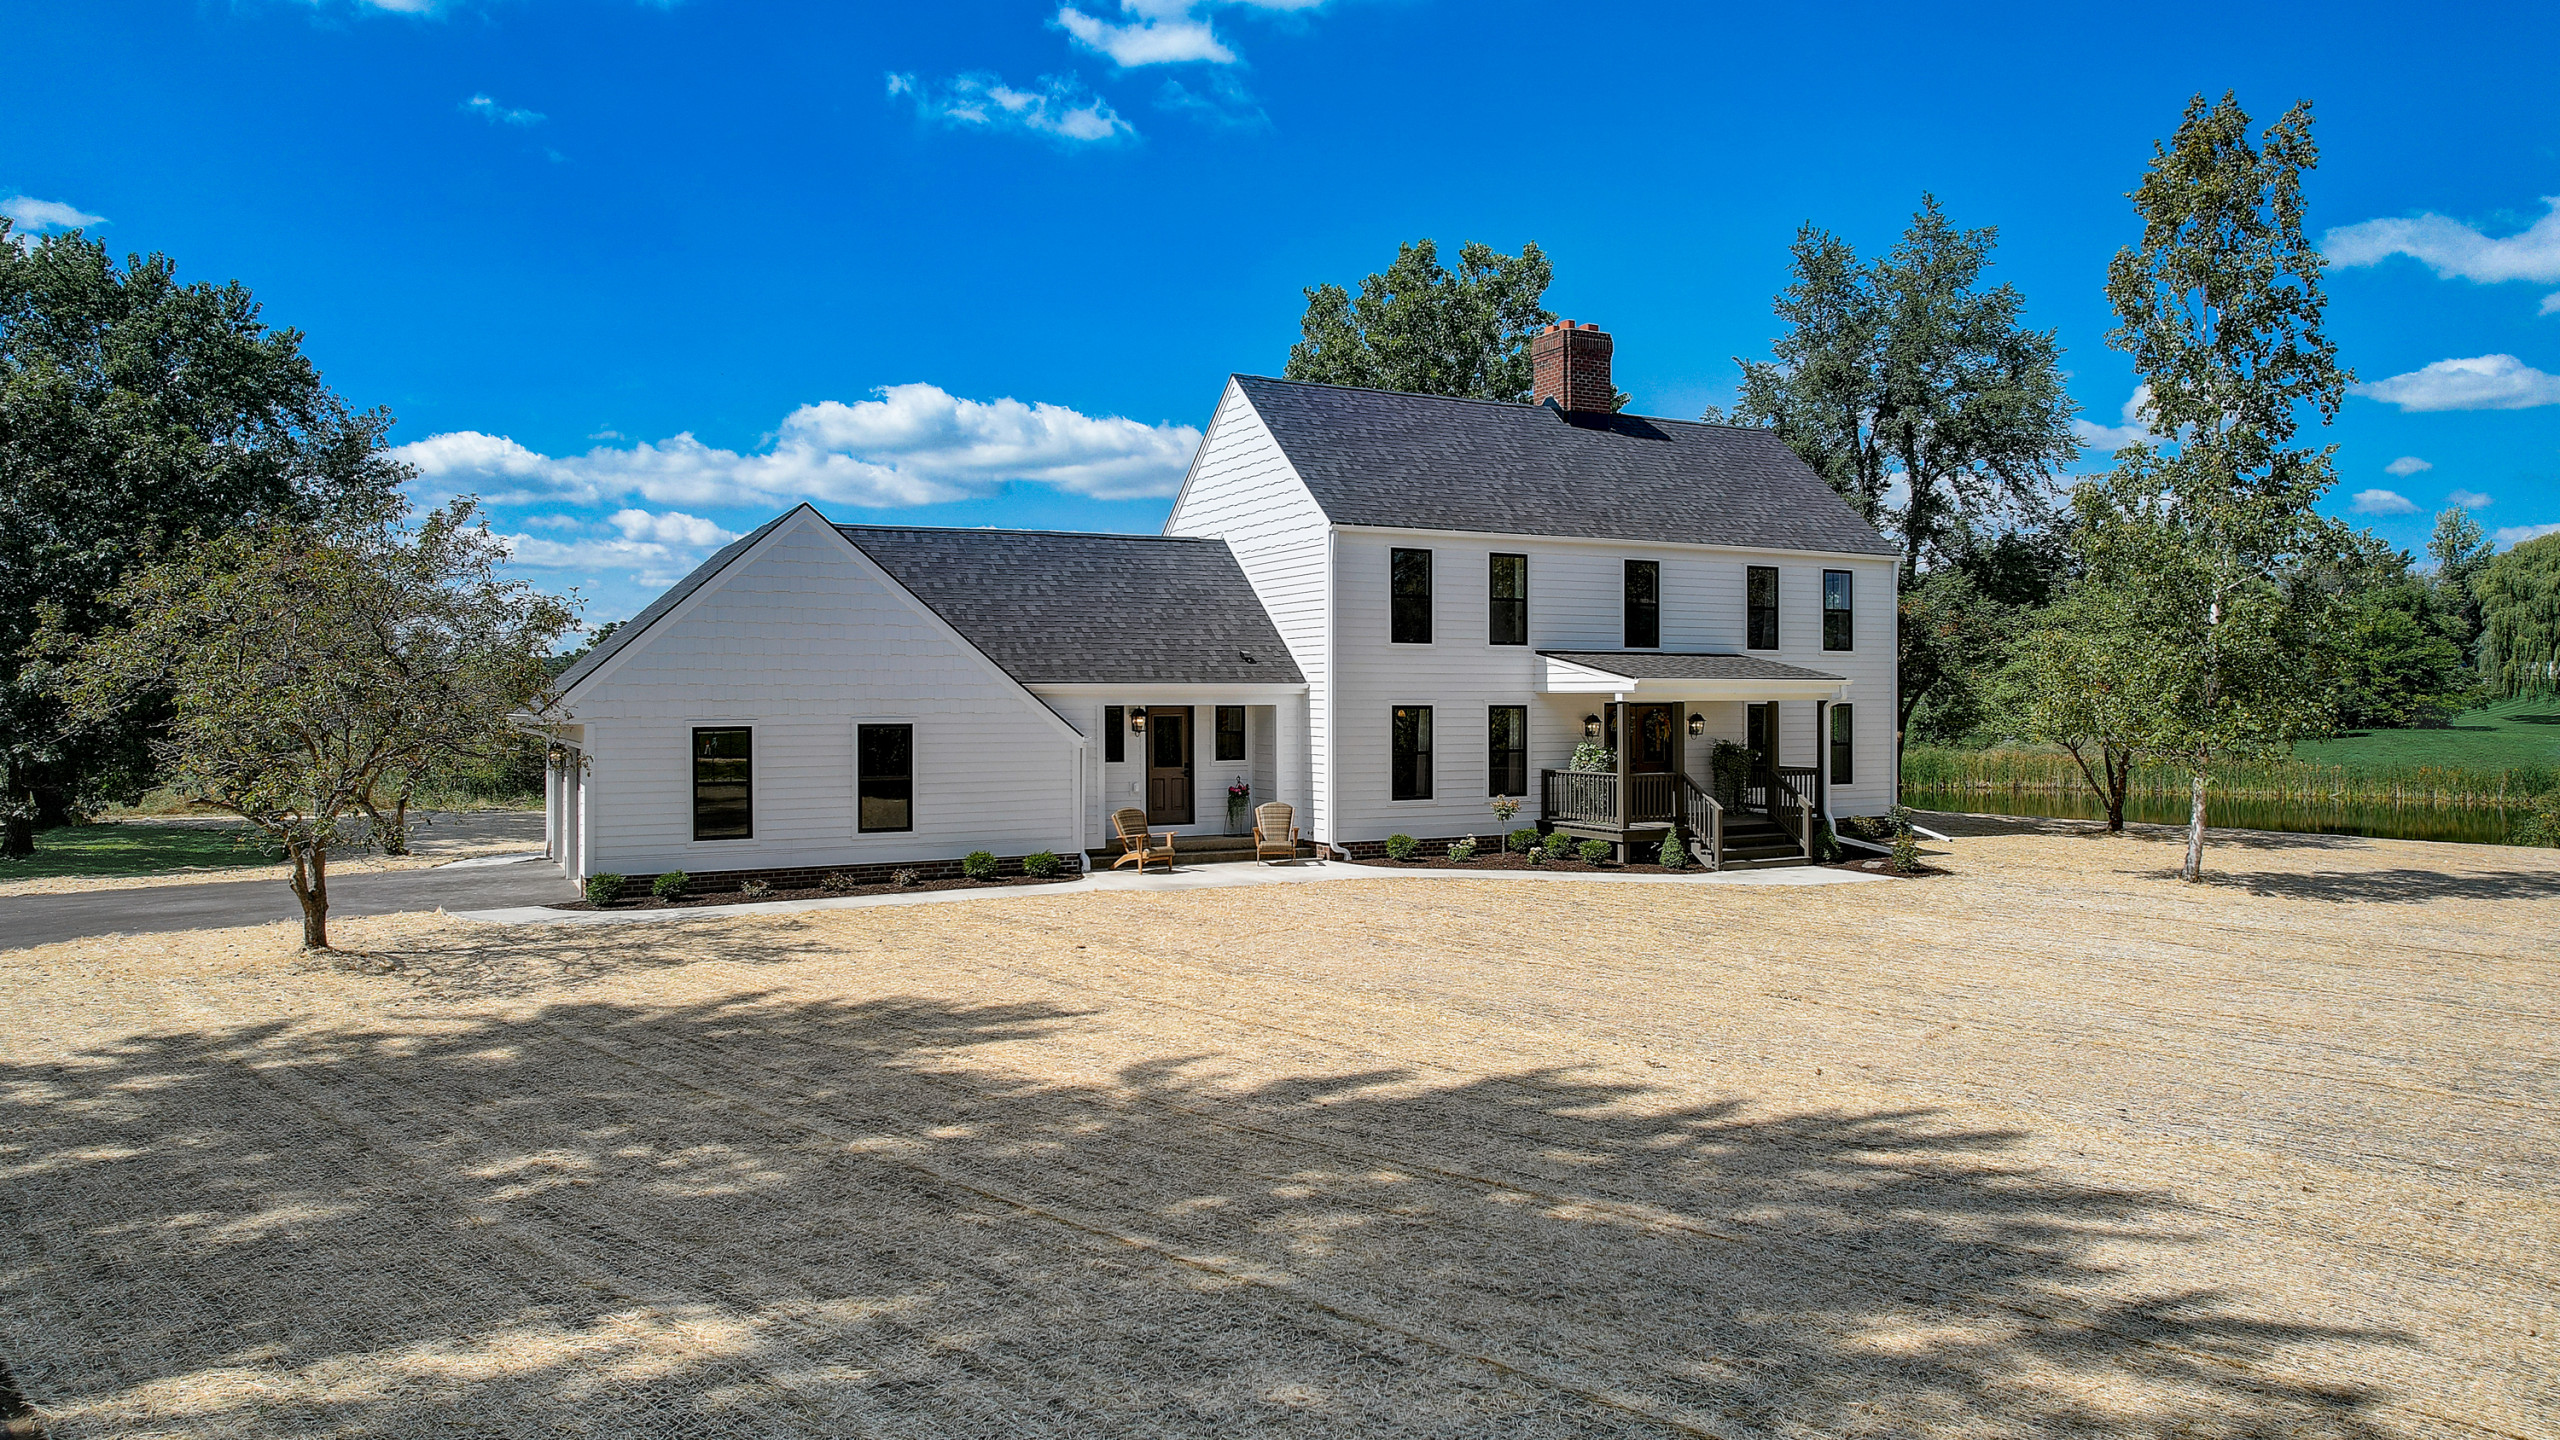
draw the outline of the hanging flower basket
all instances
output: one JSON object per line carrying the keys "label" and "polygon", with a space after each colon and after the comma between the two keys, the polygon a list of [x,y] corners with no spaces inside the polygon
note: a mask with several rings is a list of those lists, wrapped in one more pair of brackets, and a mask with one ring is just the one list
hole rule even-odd
{"label": "hanging flower basket", "polygon": [[1234,835],[1246,834],[1250,829],[1251,791],[1249,781],[1239,777],[1227,787],[1227,833]]}

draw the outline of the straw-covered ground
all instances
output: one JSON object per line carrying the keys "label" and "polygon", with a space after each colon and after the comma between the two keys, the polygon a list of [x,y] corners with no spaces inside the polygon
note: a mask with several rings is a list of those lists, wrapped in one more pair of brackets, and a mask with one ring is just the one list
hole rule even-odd
{"label": "straw-covered ground", "polygon": [[356,962],[298,959],[285,926],[0,953],[0,1354],[54,1436],[1832,1435],[2333,1437],[2560,1434],[2560,1169],[2554,1166],[2560,853],[2309,837],[2225,837],[2210,886],[2173,882],[2174,840],[1976,825],[1923,881],[1801,888],[1409,880],[1113,894],[607,927],[503,929],[420,915],[344,923]]}

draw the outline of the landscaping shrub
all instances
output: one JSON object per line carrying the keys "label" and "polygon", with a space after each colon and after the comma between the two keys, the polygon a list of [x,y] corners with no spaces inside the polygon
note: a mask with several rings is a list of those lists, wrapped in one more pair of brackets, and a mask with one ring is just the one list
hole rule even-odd
{"label": "landscaping shrub", "polygon": [[1525,854],[1536,849],[1540,838],[1538,833],[1534,828],[1522,827],[1509,832],[1505,838],[1504,847],[1507,851]]}
{"label": "landscaping shrub", "polygon": [[760,879],[748,879],[741,882],[740,893],[752,899],[760,899],[769,895],[773,889],[770,883]]}
{"label": "landscaping shrub", "polygon": [[834,893],[845,893],[857,888],[858,883],[848,872],[831,872],[822,878],[819,888]]}
{"label": "landscaping shrub", "polygon": [[1055,877],[1063,867],[1063,860],[1052,851],[1043,849],[1025,856],[1022,862],[1023,873],[1029,877],[1043,879]]}
{"label": "landscaping shrub", "polygon": [[1543,860],[1550,862],[1571,858],[1577,843],[1573,837],[1561,831],[1555,831],[1548,834],[1544,839],[1538,854]]}
{"label": "landscaping shrub", "polygon": [[660,900],[673,901],[682,898],[689,880],[687,873],[679,870],[660,873],[651,884],[651,893]]}
{"label": "landscaping shrub", "polygon": [[1918,841],[1907,810],[1896,804],[1888,814],[1895,828],[1888,865],[1893,873],[1903,875],[1915,874],[1920,864]]}
{"label": "landscaping shrub", "polygon": [[1419,850],[1419,840],[1407,834],[1397,833],[1388,837],[1384,843],[1384,850],[1389,857],[1399,862],[1411,860]]}
{"label": "landscaping shrub", "polygon": [[969,852],[962,862],[963,875],[974,881],[990,881],[997,877],[999,869],[998,859],[993,853],[985,850]]}
{"label": "landscaping shrub", "polygon": [[1463,863],[1472,860],[1477,852],[1478,844],[1475,838],[1471,835],[1458,842],[1452,843],[1448,848],[1448,855],[1451,860]]}
{"label": "landscaping shrub", "polygon": [[921,880],[920,874],[915,870],[902,868],[892,873],[891,885],[901,888],[910,888],[919,884]]}
{"label": "landscaping shrub", "polygon": [[1842,849],[1829,821],[1817,818],[1814,823],[1811,859],[1816,863],[1827,864],[1842,859]]}
{"label": "landscaping shrub", "polygon": [[1578,857],[1586,863],[1597,864],[1605,862],[1610,857],[1613,848],[1609,842],[1596,839],[1583,840],[1577,848]]}
{"label": "landscaping shrub", "polygon": [[1657,855],[1658,863],[1666,869],[1676,870],[1685,868],[1689,863],[1688,852],[1676,830],[1667,833]]}
{"label": "landscaping shrub", "polygon": [[584,893],[589,903],[599,906],[607,905],[618,898],[625,883],[625,876],[618,874],[601,873],[592,875],[584,883]]}

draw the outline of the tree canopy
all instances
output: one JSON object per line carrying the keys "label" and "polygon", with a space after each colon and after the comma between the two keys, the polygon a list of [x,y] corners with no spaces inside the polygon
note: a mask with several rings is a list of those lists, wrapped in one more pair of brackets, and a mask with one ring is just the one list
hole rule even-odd
{"label": "tree canopy", "polygon": [[1455,274],[1441,264],[1434,241],[1426,238],[1401,245],[1388,270],[1365,277],[1356,298],[1334,283],[1307,288],[1301,340],[1291,349],[1286,378],[1424,394],[1525,403],[1531,399],[1532,373],[1527,343],[1537,329],[1557,319],[1541,302],[1553,275],[1550,263],[1533,242],[1511,256],[1474,241],[1461,246]]}
{"label": "tree canopy", "polygon": [[[1773,342],[1770,362],[1737,359],[1745,379],[1731,416],[1710,412],[1708,419],[1772,427],[1849,502],[1902,546],[1906,579],[1961,550],[1982,531],[2047,514],[2057,476],[2080,452],[2068,424],[2078,408],[2067,394],[2055,332],[2025,327],[2023,298],[2013,286],[1984,283],[1997,242],[1996,228],[1956,228],[1933,196],[1925,196],[1908,229],[1887,254],[1865,262],[1848,242],[1807,223],[1793,242],[1792,280],[1774,304],[1788,330]],[[1896,506],[1888,498],[1898,479],[1906,497]]]}
{"label": "tree canopy", "polygon": [[431,770],[490,758],[512,743],[511,715],[542,704],[552,674],[547,652],[575,620],[565,603],[495,576],[506,552],[464,500],[404,528],[402,504],[389,499],[363,512],[234,528],[135,571],[98,601],[108,620],[85,636],[68,629],[64,606],[46,605],[35,669],[76,726],[114,724],[140,693],[168,696],[166,736],[151,742],[166,781],[188,798],[235,813],[283,844],[293,865],[307,948],[326,948],[327,859],[340,846],[382,843],[380,826],[352,824]]}
{"label": "tree canopy", "polygon": [[113,792],[138,789],[149,761],[142,742],[159,700],[137,693],[126,715],[65,736],[55,703],[28,680],[22,658],[38,606],[51,604],[70,633],[88,634],[105,618],[101,598],[138,567],[184,538],[263,520],[298,521],[379,501],[405,476],[385,455],[386,414],[353,410],[326,387],[294,330],[268,328],[250,291],[238,284],[182,284],[166,255],[112,260],[104,246],[75,231],[22,245],[0,219],[0,772],[1,854],[27,854],[34,832]]}

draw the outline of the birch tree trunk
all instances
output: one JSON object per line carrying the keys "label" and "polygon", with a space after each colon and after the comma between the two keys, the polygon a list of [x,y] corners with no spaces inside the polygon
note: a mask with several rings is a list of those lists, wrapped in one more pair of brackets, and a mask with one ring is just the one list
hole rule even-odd
{"label": "birch tree trunk", "polygon": [[2189,883],[2200,883],[2207,806],[2206,799],[2207,778],[2202,758],[2197,758],[2191,773],[2191,812],[2182,878]]}

